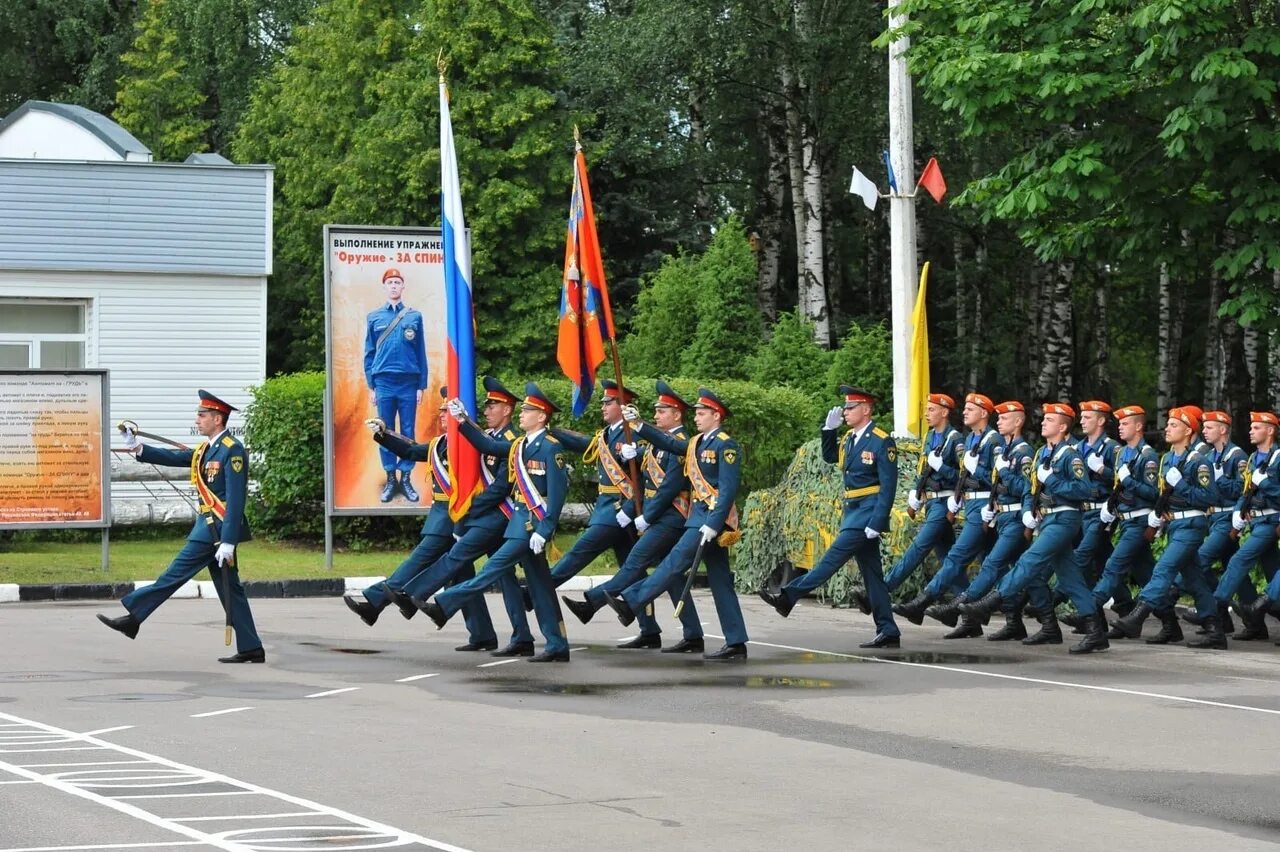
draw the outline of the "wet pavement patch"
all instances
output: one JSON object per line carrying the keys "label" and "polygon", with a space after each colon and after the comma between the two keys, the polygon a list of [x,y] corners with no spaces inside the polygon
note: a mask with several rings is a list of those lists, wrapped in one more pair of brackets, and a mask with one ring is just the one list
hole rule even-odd
{"label": "wet pavement patch", "polygon": [[0,674],[0,683],[26,683],[82,681],[100,679],[106,676],[97,673],[78,671],[67,671],[63,672],[12,672]]}
{"label": "wet pavement patch", "polygon": [[677,678],[638,682],[606,683],[560,683],[515,679],[490,679],[481,685],[488,692],[511,694],[535,694],[581,696],[605,696],[633,691],[680,688],[730,688],[798,690],[826,690],[850,687],[848,682],[825,679],[762,675]]}
{"label": "wet pavement patch", "polygon": [[167,693],[120,693],[114,694],[79,696],[68,699],[72,701],[94,703],[122,703],[129,702],[150,703],[192,700],[195,696],[187,694]]}
{"label": "wet pavement patch", "polygon": [[[370,655],[384,653],[379,649],[348,648],[334,647],[328,647],[327,650],[337,653],[359,655]],[[303,641],[296,643],[300,646],[326,648],[324,643],[309,641]]]}

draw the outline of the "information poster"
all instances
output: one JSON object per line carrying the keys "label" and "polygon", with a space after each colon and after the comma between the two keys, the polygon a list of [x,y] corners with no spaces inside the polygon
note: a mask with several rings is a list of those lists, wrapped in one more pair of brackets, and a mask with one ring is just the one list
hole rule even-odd
{"label": "information poster", "polygon": [[110,524],[108,441],[104,433],[108,392],[106,371],[0,371],[0,500],[0,528],[47,527],[104,527]]}
{"label": "information poster", "polygon": [[[326,322],[328,415],[326,426],[327,497],[330,515],[424,513],[430,506],[429,466],[398,461],[373,441],[365,420],[381,416],[388,428],[422,443],[437,435],[441,387],[445,384],[447,339],[441,231],[433,228],[386,228],[330,225],[325,228],[326,264]],[[401,484],[406,475],[417,500]],[[384,500],[389,477],[394,481],[388,500]]]}

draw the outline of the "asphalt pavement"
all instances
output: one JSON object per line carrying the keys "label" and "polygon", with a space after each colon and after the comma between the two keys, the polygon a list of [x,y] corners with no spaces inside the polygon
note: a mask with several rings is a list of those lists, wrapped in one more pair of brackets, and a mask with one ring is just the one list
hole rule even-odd
{"label": "asphalt pavement", "polygon": [[[663,850],[1268,849],[1280,846],[1276,749],[1280,723],[1280,649],[1266,641],[1215,653],[1121,641],[1105,654],[1071,658],[1063,647],[941,639],[945,627],[904,625],[904,648],[871,653],[856,648],[873,634],[869,617],[804,602],[784,621],[759,600],[742,598],[752,639],[749,661],[735,664],[612,646],[629,635],[606,608],[587,626],[570,620],[571,663],[538,665],[452,650],[466,638],[459,618],[439,632],[424,616],[406,622],[393,607],[370,629],[335,599],[262,599],[251,602],[269,656],[266,665],[222,665],[222,613],[213,600],[170,600],[132,642],[97,623],[95,613],[121,614],[116,602],[0,604],[0,851],[95,849],[349,850],[364,849],[561,850]],[[697,593],[709,637],[718,632],[711,599]],[[665,603],[658,613],[670,644],[680,632]],[[500,598],[488,596],[496,625],[504,621]]]}

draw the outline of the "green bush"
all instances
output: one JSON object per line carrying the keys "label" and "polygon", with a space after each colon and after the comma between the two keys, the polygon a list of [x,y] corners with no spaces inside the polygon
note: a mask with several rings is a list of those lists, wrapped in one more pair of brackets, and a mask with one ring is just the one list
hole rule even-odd
{"label": "green bush", "polygon": [[850,381],[846,378],[832,383],[829,377],[834,353],[819,347],[815,340],[813,324],[800,316],[798,310],[781,314],[772,329],[771,337],[747,361],[747,374],[752,381],[765,386],[788,385],[801,391],[818,402],[831,399],[839,384]]}
{"label": "green bush", "polygon": [[830,361],[826,376],[825,391],[833,395],[840,384],[848,384],[862,388],[877,395],[878,423],[886,429],[892,430],[893,389],[891,341],[889,329],[883,323],[864,327],[852,323]]}

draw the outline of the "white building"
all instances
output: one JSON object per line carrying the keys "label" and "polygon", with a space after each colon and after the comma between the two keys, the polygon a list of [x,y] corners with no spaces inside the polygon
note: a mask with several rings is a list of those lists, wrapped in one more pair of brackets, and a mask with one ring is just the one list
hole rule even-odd
{"label": "white building", "polygon": [[[30,101],[0,121],[0,368],[103,368],[111,370],[110,422],[132,418],[144,429],[187,443],[197,440],[193,424],[197,388],[205,388],[242,409],[249,402],[248,388],[265,379],[267,286],[272,260],[272,167],[263,165],[237,166],[217,154],[194,155],[184,163],[158,163],[136,138],[104,116],[76,106]],[[121,501],[146,500],[146,492],[136,483],[114,482],[114,514],[121,515]],[[244,422],[233,417],[232,426],[239,432]]]}

